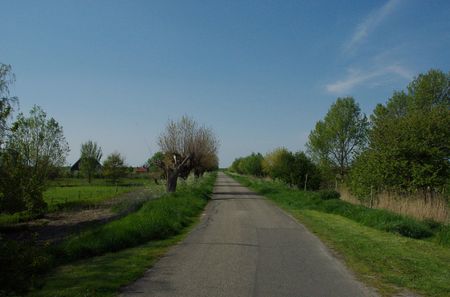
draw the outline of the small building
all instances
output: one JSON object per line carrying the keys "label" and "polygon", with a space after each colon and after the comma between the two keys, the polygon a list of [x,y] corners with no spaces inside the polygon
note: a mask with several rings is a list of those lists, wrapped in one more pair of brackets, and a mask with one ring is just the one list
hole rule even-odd
{"label": "small building", "polygon": [[[71,172],[80,171],[81,158],[79,159],[71,166],[70,170]],[[101,163],[97,160],[96,159],[97,166],[95,166],[99,169],[103,167],[102,166]]]}
{"label": "small building", "polygon": [[146,167],[136,167],[134,171],[137,175],[138,174],[148,173],[148,168]]}

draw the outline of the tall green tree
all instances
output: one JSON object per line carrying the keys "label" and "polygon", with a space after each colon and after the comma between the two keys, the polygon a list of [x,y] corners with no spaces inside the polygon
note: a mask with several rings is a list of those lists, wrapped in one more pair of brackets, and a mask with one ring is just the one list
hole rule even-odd
{"label": "tall green tree", "polygon": [[369,135],[369,146],[367,151],[359,158],[351,172],[351,190],[361,197],[367,197],[369,192],[386,190],[400,192],[443,190],[450,177],[450,88],[450,74],[437,70],[431,70],[425,74],[421,74],[408,85],[406,91],[395,92],[385,105],[379,104],[375,109],[371,119],[373,126]]}
{"label": "tall green tree", "polygon": [[62,127],[52,118],[48,119],[46,114],[40,107],[34,106],[30,112],[28,117],[21,113],[17,117],[11,128],[11,132],[8,135],[7,139],[1,160],[1,188],[3,193],[0,204],[0,209],[13,212],[26,209],[34,213],[40,213],[45,210],[46,204],[43,199],[42,194],[47,185],[47,179],[51,170],[64,165],[69,148],[64,136]]}
{"label": "tall green tree", "polygon": [[125,176],[127,172],[127,168],[125,164],[125,160],[123,156],[119,153],[115,152],[107,156],[107,157],[103,163],[103,174],[106,178],[110,179],[113,183],[117,184],[118,181]]}
{"label": "tall green tree", "polygon": [[102,150],[100,146],[95,142],[90,140],[81,145],[81,149],[80,151],[81,155],[80,160],[80,171],[88,178],[88,182],[91,183],[93,175],[99,170],[101,166]]}
{"label": "tall green tree", "polygon": [[347,97],[343,98],[338,98],[334,104],[332,104],[324,119],[316,123],[315,129],[311,131],[307,145],[308,151],[316,162],[322,164],[329,164],[338,173],[342,176],[346,174],[351,163],[366,145],[367,141],[368,121],[366,116],[362,113],[358,104],[352,97]]}
{"label": "tall green tree", "polygon": [[0,63],[0,149],[2,148],[5,141],[6,134],[9,128],[7,124],[7,121],[10,117],[13,110],[13,104],[18,102],[17,96],[11,96],[10,91],[10,87],[15,81],[15,76],[12,70],[11,65]]}

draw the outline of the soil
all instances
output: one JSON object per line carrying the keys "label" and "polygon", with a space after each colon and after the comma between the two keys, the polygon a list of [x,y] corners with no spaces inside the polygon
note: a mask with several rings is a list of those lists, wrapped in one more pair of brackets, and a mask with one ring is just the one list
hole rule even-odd
{"label": "soil", "polygon": [[[16,224],[5,230],[2,230],[5,238],[23,241],[35,240],[39,243],[54,243],[60,241],[69,235],[80,232],[91,226],[104,224],[110,221],[117,219],[137,210],[146,201],[157,198],[161,195],[153,193],[148,190],[143,189],[120,195],[117,197],[89,207],[88,209],[77,209],[66,211],[60,211],[47,214],[42,218],[27,222]],[[115,206],[122,206],[120,211],[112,211]]]}

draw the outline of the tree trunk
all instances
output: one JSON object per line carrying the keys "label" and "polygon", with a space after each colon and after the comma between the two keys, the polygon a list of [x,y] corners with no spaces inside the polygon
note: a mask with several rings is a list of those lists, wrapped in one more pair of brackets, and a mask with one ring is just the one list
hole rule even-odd
{"label": "tree trunk", "polygon": [[167,181],[166,188],[167,192],[174,192],[176,191],[178,175],[178,173],[175,169],[175,171],[171,171],[167,172]]}

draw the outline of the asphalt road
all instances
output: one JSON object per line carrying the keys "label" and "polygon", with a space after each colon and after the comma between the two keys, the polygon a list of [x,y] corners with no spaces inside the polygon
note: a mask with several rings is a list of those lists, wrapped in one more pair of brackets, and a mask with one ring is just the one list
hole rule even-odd
{"label": "asphalt road", "polygon": [[224,296],[228,297],[247,296],[289,296],[322,297],[329,296],[338,297],[375,296],[375,294],[356,280],[340,261],[333,257],[324,245],[303,226],[266,199],[253,193],[222,173],[219,173],[212,201],[208,205],[198,226],[182,243],[176,246],[140,279],[124,289],[121,296],[167,296],[204,297]]}

